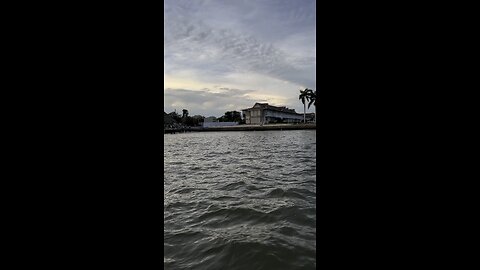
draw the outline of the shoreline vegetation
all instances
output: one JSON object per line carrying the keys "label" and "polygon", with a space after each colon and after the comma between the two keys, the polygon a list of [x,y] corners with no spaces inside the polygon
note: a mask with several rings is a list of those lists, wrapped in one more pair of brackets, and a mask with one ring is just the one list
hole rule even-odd
{"label": "shoreline vegetation", "polygon": [[198,132],[221,131],[253,131],[276,130],[289,130],[312,129],[316,129],[316,123],[309,123],[305,124],[277,124],[255,125],[239,125],[235,126],[215,127],[208,127],[210,128],[202,127],[192,127],[168,128],[164,128],[164,134],[170,134],[190,132]]}

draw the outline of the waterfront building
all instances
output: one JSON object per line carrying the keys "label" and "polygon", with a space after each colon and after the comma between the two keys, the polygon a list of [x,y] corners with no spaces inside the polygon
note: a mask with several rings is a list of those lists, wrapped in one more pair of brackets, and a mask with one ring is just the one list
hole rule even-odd
{"label": "waterfront building", "polygon": [[258,125],[272,123],[298,123],[303,122],[303,114],[296,113],[294,109],[289,109],[284,106],[278,107],[270,105],[267,103],[257,103],[251,108],[242,110],[246,125],[247,124]]}

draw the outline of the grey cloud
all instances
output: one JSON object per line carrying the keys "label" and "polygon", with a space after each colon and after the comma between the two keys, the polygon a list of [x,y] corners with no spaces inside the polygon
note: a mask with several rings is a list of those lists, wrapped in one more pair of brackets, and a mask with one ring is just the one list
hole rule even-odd
{"label": "grey cloud", "polygon": [[[294,5],[289,1],[261,1],[253,7],[251,1],[235,1],[231,2],[213,1],[188,1],[188,3],[195,2],[195,7],[191,7],[183,1],[165,1],[169,4],[165,11],[165,34],[164,38],[165,48],[165,68],[170,72],[187,67],[198,69],[198,73],[224,74],[248,71],[290,81],[299,84],[315,87],[315,55],[305,55],[292,53],[278,48],[272,42],[267,42],[261,38],[268,33],[284,32],[280,39],[286,39],[287,34],[299,36],[303,29],[299,27],[293,27],[302,22],[310,21],[309,17],[315,16],[301,5]],[[222,28],[222,21],[229,21],[223,14],[233,16],[235,10],[241,13],[246,10],[245,14],[249,15],[245,21],[237,19],[237,28]],[[256,22],[263,15],[272,18],[273,22],[264,19]],[[307,25],[307,34],[311,34],[311,25]],[[283,49],[296,50],[291,45]],[[230,21],[235,21],[235,17],[230,16]],[[250,27],[261,32],[248,30]],[[309,45],[301,44],[299,49]],[[263,26],[270,29],[261,30]],[[311,1],[299,1],[302,2],[311,3]],[[248,28],[245,23],[251,23]],[[211,25],[213,21],[217,26]],[[236,17],[242,17],[240,13]],[[314,47],[315,43],[309,46]]]}
{"label": "grey cloud", "polygon": [[[251,90],[246,90],[223,88],[221,92],[217,93],[209,89],[198,91],[199,90],[179,89],[171,89],[169,88],[164,90],[164,94],[165,100],[164,109],[167,113],[175,110],[180,111],[183,109],[187,109],[191,115],[198,114],[208,116],[214,115],[218,117],[222,115],[227,111],[236,110],[238,111],[252,106],[257,100],[251,99],[245,95],[253,91]],[[172,104],[183,104],[183,106],[175,106]],[[229,105],[235,105],[232,107]]]}

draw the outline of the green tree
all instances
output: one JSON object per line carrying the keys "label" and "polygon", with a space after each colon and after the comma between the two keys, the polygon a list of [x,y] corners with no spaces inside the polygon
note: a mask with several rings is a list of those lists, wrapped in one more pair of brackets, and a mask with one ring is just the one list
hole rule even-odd
{"label": "green tree", "polygon": [[171,112],[170,114],[169,112],[170,117],[177,123],[180,123],[181,122],[181,118],[180,115],[175,112]]}
{"label": "green tree", "polygon": [[306,97],[309,102],[308,107],[309,109],[312,104],[315,106],[315,123],[316,121],[316,112],[317,98],[317,94],[316,90],[314,91],[310,89],[305,89],[309,91],[307,91],[307,97]]}
{"label": "green tree", "polygon": [[236,111],[227,111],[223,116],[219,118],[219,122],[240,122],[242,121],[241,114],[240,112]]}
{"label": "green tree", "polygon": [[200,115],[195,115],[192,117],[188,117],[192,119],[192,125],[195,126],[200,126],[202,122],[204,122],[205,117]]}
{"label": "green tree", "polygon": [[304,106],[304,123],[306,123],[306,101],[308,101],[309,91],[311,89],[306,88],[305,90],[300,90],[299,100],[301,100]]}
{"label": "green tree", "polygon": [[182,118],[188,117],[189,112],[188,111],[187,109],[183,109],[182,112],[183,113]]}

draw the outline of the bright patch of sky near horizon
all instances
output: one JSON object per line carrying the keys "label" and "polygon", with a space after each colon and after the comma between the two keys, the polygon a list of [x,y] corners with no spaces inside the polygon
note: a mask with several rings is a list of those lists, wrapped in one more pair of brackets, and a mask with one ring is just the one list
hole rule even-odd
{"label": "bright patch of sky near horizon", "polygon": [[[164,0],[164,109],[167,113],[176,110],[181,113],[181,109],[188,109],[190,115],[221,116],[227,111],[244,109],[253,106],[255,102],[266,102],[272,105],[280,105],[295,109],[298,113],[303,113],[303,104],[298,100],[299,90],[307,88],[316,90],[316,12],[315,0]],[[315,111],[312,105],[308,112]]]}

